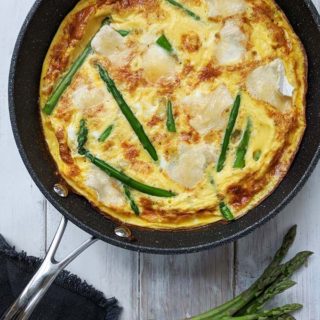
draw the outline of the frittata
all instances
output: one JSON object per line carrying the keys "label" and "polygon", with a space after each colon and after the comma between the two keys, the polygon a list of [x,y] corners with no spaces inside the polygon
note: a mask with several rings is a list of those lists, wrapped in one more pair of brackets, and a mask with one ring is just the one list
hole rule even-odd
{"label": "frittata", "polygon": [[307,60],[303,47],[284,14],[273,0],[81,0],[63,21],[51,45],[45,60],[41,77],[40,96],[41,117],[46,141],[61,176],[76,193],[83,196],[105,215],[127,224],[158,229],[192,228],[223,220],[231,221],[238,218],[263,201],[277,186],[286,174],[297,151],[306,126],[305,107]]}

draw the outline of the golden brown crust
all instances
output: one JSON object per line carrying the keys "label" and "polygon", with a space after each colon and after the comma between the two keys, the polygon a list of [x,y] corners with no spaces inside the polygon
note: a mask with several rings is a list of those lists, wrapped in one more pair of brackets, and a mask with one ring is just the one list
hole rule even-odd
{"label": "golden brown crust", "polygon": [[202,82],[203,81],[213,80],[222,74],[221,68],[213,66],[212,62],[201,69],[199,76],[199,80]]}
{"label": "golden brown crust", "polygon": [[[276,140],[281,142],[272,151],[272,158],[263,169],[259,168],[241,175],[232,182],[221,185],[221,194],[236,213],[240,216],[259,203],[273,191],[288,171],[301,140],[305,126],[305,117],[304,110],[307,82],[306,78],[307,62],[303,48],[284,15],[272,0],[246,0],[252,12],[231,17],[218,17],[208,20],[222,27],[230,18],[241,23],[241,31],[247,35],[246,56],[243,62],[227,65],[218,65],[214,58],[201,65],[191,57],[183,62],[180,70],[176,77],[169,79],[162,79],[154,85],[158,96],[162,99],[166,97],[174,101],[174,115],[181,127],[176,136],[165,133],[165,119],[163,115],[151,114],[143,123],[156,148],[162,150],[163,156],[167,161],[174,158],[178,152],[176,140],[192,146],[204,143],[219,145],[223,136],[223,131],[212,131],[202,136],[190,125],[190,116],[185,115],[185,111],[175,93],[184,85],[191,91],[197,89],[205,83],[213,88],[226,79],[238,76],[236,88],[233,82],[231,87],[234,95],[239,87],[247,96],[245,80],[253,69],[271,62],[278,57],[286,61],[291,71],[290,78],[299,89],[295,96],[295,112],[284,114],[272,108],[266,103],[246,99],[261,108],[274,123]],[[82,170],[77,166],[78,161],[73,158],[65,130],[72,123],[75,111],[69,94],[63,97],[53,116],[53,130],[58,144],[59,156],[64,164],[63,168],[58,164],[62,176],[81,194],[85,194],[90,201],[102,211],[123,221],[135,224],[158,228],[170,228],[191,227],[213,222],[220,219],[217,205],[207,204],[204,208],[198,207],[186,209],[167,206],[164,210],[158,202],[142,196],[137,201],[141,207],[141,221],[133,218],[129,208],[108,207],[103,203],[94,200],[92,193],[88,195],[73,177],[78,177]],[[72,62],[77,48],[85,45],[85,41],[94,34],[91,27],[90,37],[86,31],[91,22],[97,17],[101,22],[102,12],[116,12],[127,16],[134,12],[149,19],[158,15],[167,18],[171,15],[165,10],[173,10],[171,6],[163,8],[157,0],[91,0],[87,2],[81,1],[77,8],[67,17],[48,54],[42,80],[41,100],[45,102],[59,78]],[[156,174],[159,170],[144,157],[146,152],[130,140],[115,141],[108,140],[100,145],[105,154],[111,152],[120,145],[123,159],[129,163],[129,173],[148,177]],[[115,67],[105,58],[99,60],[111,73],[114,80],[129,95],[135,95],[140,88],[148,88],[151,84],[145,79],[143,69],[131,67],[131,56],[127,65]],[[192,30],[181,34],[177,41],[180,50],[187,54],[200,54],[203,46],[202,39],[197,32]],[[109,110],[102,103],[83,110],[83,115],[90,121],[92,129],[99,130],[106,125],[99,120]],[[266,54],[255,47],[254,24],[263,24],[270,41],[271,54]],[[189,0],[187,5],[198,10],[203,5],[202,1]],[[216,31],[215,40],[217,44],[221,40],[221,34]],[[74,87],[84,85],[84,78],[79,77],[79,82]],[[242,129],[245,115],[241,115],[241,126],[237,129]],[[303,68],[300,61],[305,59]],[[135,48],[134,41],[129,46]],[[63,124],[64,129],[56,126]],[[96,62],[92,58],[91,65]],[[144,118],[144,112],[139,117]],[[166,173],[161,173],[167,178]]]}
{"label": "golden brown crust", "polygon": [[50,60],[49,67],[46,73],[45,78],[53,83],[66,68],[69,62],[69,57],[67,51],[76,46],[77,42],[78,42],[82,39],[87,24],[90,16],[91,16],[95,13],[96,9],[95,5],[90,5],[72,15],[69,22],[64,28],[62,37],[59,42],[52,47],[50,51]]}
{"label": "golden brown crust", "polygon": [[199,50],[201,46],[201,42],[200,38],[198,34],[194,32],[191,32],[187,34],[183,34],[181,37],[181,49],[191,53]]}

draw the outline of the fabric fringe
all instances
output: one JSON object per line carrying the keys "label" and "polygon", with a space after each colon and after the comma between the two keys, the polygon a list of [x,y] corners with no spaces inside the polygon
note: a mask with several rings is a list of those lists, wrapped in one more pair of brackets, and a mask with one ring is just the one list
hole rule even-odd
{"label": "fabric fringe", "polygon": [[[59,275],[55,281],[56,284],[61,287],[72,292],[80,295],[83,297],[88,299],[100,307],[106,310],[105,320],[111,320],[118,319],[123,309],[118,305],[118,301],[115,297],[106,299],[103,293],[97,290],[91,285],[89,285],[86,281],[82,281],[79,277],[69,272],[64,270]],[[35,273],[40,266],[43,260],[32,256],[27,256],[26,252],[23,251],[19,253],[15,250],[15,247],[11,247],[6,241],[4,237],[0,233],[0,254],[3,254],[19,265],[19,268],[23,270],[28,273]]]}

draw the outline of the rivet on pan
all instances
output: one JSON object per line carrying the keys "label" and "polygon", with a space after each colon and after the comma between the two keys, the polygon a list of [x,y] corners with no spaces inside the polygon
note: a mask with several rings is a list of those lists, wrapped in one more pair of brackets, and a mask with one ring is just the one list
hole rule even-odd
{"label": "rivet on pan", "polygon": [[69,192],[67,188],[64,186],[58,183],[54,185],[53,189],[55,193],[61,197],[65,198],[67,197]]}
{"label": "rivet on pan", "polygon": [[131,231],[130,230],[130,229],[125,226],[120,226],[116,228],[115,229],[115,233],[118,237],[130,239],[132,235]]}

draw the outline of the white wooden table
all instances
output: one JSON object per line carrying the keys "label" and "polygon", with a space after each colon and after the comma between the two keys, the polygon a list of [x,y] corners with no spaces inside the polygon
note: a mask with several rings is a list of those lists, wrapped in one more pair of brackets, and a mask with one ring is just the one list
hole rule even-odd
{"label": "white wooden table", "polygon": [[[288,227],[294,224],[299,225],[297,241],[291,253],[304,249],[313,250],[316,254],[311,258],[309,267],[296,275],[298,285],[283,296],[279,302],[301,302],[306,306],[296,317],[302,320],[320,320],[320,210],[320,167],[318,166],[306,186],[288,207],[276,218],[244,239],[217,249],[196,254],[176,256],[161,256],[135,253],[116,248],[101,242],[97,243],[70,265],[69,269],[102,291],[108,296],[115,295],[120,301],[124,309],[122,319],[129,320],[149,319],[166,320],[175,320],[204,311],[223,302],[248,286],[260,273],[263,267],[267,264]],[[0,45],[1,49],[0,78],[0,200],[1,207],[0,220],[0,232],[19,250],[24,249],[30,254],[43,257],[60,219],[60,214],[46,201],[29,176],[18,154],[11,130],[8,113],[7,92],[7,80],[10,61],[17,34],[24,19],[34,0],[1,0],[0,5]],[[60,252],[61,256],[88,236],[75,226],[69,226]],[[315,4],[320,8],[320,0],[314,0]]]}

